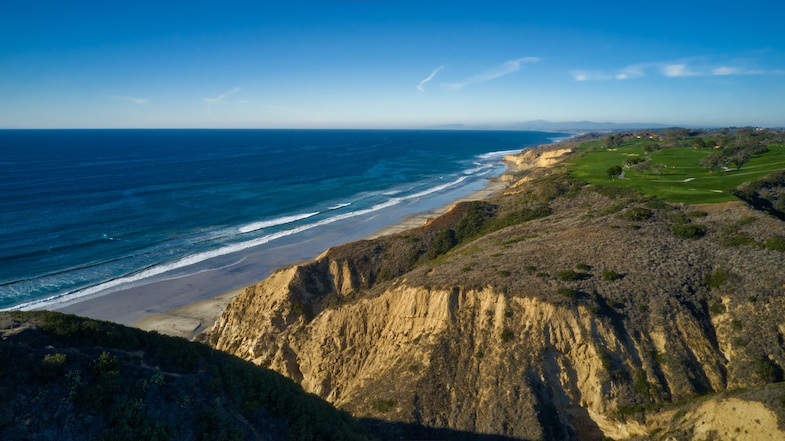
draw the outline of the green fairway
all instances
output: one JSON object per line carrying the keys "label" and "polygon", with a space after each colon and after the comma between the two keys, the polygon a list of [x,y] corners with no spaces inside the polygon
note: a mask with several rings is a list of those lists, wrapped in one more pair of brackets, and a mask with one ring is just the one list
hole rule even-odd
{"label": "green fairway", "polygon": [[[597,141],[581,145],[582,152],[567,165],[573,177],[598,185],[608,186],[629,187],[671,202],[696,203],[712,203],[739,200],[728,191],[743,183],[760,178],[776,171],[785,169],[785,144],[768,144],[768,152],[753,157],[738,170],[731,165],[729,170],[711,172],[700,167],[699,163],[702,158],[715,153],[715,149],[705,148],[699,149],[688,147],[664,148],[658,151],[646,152],[643,147],[655,144],[653,140],[637,140],[627,141],[617,148],[606,148],[604,142]],[[659,176],[651,171],[639,172],[631,168],[624,168],[623,178],[610,179],[605,172],[614,165],[622,165],[624,161],[633,158],[648,159],[653,164],[662,164],[661,172]]]}

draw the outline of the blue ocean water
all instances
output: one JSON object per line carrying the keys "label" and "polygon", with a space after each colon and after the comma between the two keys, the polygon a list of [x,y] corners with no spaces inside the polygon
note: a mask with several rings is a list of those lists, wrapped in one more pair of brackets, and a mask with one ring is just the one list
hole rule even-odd
{"label": "blue ocean water", "polygon": [[499,162],[503,154],[548,142],[567,135],[541,132],[485,131],[305,130],[0,130],[0,299],[0,308],[33,306],[45,299],[71,298],[112,289],[198,263],[353,218],[365,216],[435,194],[471,185],[502,173],[504,166]]}

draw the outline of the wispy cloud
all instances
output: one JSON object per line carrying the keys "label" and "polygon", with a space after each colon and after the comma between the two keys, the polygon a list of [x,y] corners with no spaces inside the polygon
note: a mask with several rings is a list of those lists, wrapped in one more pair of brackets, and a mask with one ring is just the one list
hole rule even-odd
{"label": "wispy cloud", "polygon": [[577,70],[570,72],[575,81],[625,80],[651,75],[657,75],[672,78],[743,75],[782,75],[784,70],[765,70],[746,67],[748,63],[736,60],[736,63],[712,63],[707,61],[705,57],[694,57],[689,59],[634,64],[614,71],[595,71]]}
{"label": "wispy cloud", "polygon": [[142,98],[136,98],[127,96],[111,95],[109,98],[126,101],[128,101],[138,105],[144,105],[150,102],[146,99]]}
{"label": "wispy cloud", "polygon": [[509,74],[519,71],[524,63],[535,63],[540,61],[541,59],[537,57],[525,57],[507,61],[500,65],[491,68],[482,73],[470,77],[462,81],[454,83],[448,83],[442,84],[446,87],[454,89],[461,89],[471,84],[490,81]]}
{"label": "wispy cloud", "polygon": [[681,77],[699,76],[703,73],[690,69],[686,64],[680,63],[678,64],[669,64],[662,66],[660,70],[663,75],[670,78]]}
{"label": "wispy cloud", "polygon": [[207,103],[209,107],[215,104],[222,103],[229,96],[238,92],[243,89],[236,87],[231,90],[220,95],[214,98],[203,98],[203,101]]}
{"label": "wispy cloud", "polygon": [[738,75],[743,73],[741,69],[737,67],[725,66],[720,66],[712,69],[712,74],[721,76],[724,75]]}
{"label": "wispy cloud", "polygon": [[417,88],[420,92],[424,92],[425,90],[424,86],[427,83],[434,79],[434,78],[444,67],[445,66],[440,66],[432,71],[430,75],[426,78],[424,79],[418,84]]}

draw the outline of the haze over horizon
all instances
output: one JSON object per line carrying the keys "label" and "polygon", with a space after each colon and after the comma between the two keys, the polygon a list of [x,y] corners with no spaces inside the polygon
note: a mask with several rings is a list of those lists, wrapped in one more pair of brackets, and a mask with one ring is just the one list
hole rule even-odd
{"label": "haze over horizon", "polygon": [[296,1],[283,3],[137,2],[124,4],[80,0],[69,2],[9,2],[0,16],[0,128],[418,128],[443,124],[502,125],[531,120],[604,122],[710,126],[785,126],[785,42],[780,23],[785,4],[755,0],[731,8],[709,1],[640,3],[611,1],[532,4],[528,2]]}

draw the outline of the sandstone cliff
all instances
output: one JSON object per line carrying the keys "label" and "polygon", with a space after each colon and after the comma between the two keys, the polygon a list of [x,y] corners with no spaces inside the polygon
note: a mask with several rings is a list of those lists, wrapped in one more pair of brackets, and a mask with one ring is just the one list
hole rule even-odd
{"label": "sandstone cliff", "polygon": [[[536,168],[568,152],[543,148],[526,153],[522,165],[530,171],[514,189],[487,202],[461,204],[429,225],[402,234],[335,247],[310,263],[280,270],[234,299],[214,327],[203,338],[215,347],[283,373],[310,391],[357,416],[522,439],[615,439],[650,436],[701,439],[724,430],[752,430],[717,418],[702,418],[707,406],[757,409],[766,424],[759,436],[781,436],[785,412],[778,401],[783,389],[734,397],[733,407],[723,396],[693,405],[690,399],[708,394],[782,381],[785,362],[785,272],[781,271],[783,253],[758,247],[721,245],[731,230],[762,241],[773,235],[785,235],[785,223],[735,204],[701,207],[676,206],[631,193],[616,194],[573,181],[564,173]],[[700,240],[688,240],[673,234],[673,225],[684,222],[700,224],[709,232]],[[630,215],[636,208],[649,214],[646,218]],[[683,406],[680,415],[673,416],[673,405]]]}

